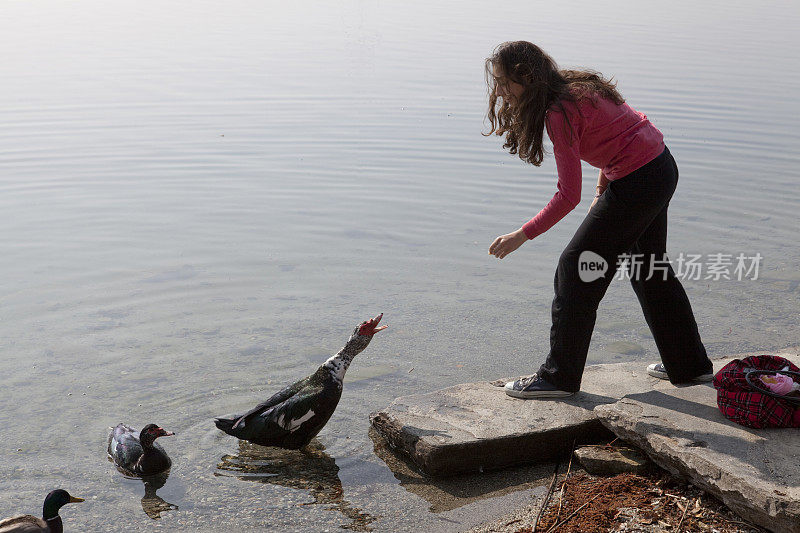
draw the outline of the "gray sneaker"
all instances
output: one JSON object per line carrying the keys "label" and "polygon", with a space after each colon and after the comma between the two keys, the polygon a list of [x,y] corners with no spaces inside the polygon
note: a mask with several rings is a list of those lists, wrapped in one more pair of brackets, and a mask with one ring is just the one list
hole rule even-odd
{"label": "gray sneaker", "polygon": [[556,398],[573,396],[575,393],[560,390],[536,374],[507,383],[504,388],[507,395],[517,398],[527,399],[540,398]]}
{"label": "gray sneaker", "polygon": [[[647,367],[647,371],[649,375],[662,379],[666,380],[670,379],[663,364],[661,363],[655,363],[657,364],[652,364]],[[699,383],[709,382],[713,381],[714,377],[714,373],[709,373],[707,374],[703,374],[692,378],[692,381]]]}

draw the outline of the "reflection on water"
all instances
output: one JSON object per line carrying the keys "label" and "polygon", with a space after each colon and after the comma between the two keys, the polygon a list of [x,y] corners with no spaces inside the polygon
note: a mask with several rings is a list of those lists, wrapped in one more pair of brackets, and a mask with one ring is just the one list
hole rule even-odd
{"label": "reflection on water", "polygon": [[169,472],[161,474],[142,478],[144,484],[145,492],[141,500],[141,504],[144,511],[151,519],[156,520],[160,518],[162,513],[173,510],[178,510],[178,506],[165,501],[165,500],[156,494],[157,490],[165,485]]}
{"label": "reflection on water", "polygon": [[344,499],[344,493],[341,481],[338,475],[339,469],[334,459],[325,450],[324,446],[315,439],[307,446],[300,450],[285,450],[280,448],[260,446],[239,440],[239,455],[224,455],[216,468],[225,472],[214,472],[218,476],[231,475],[243,480],[261,482],[306,491],[313,497],[313,500],[302,505],[323,504],[330,504],[352,522],[345,524],[341,524],[342,528],[358,531],[372,531],[368,525],[378,518],[362,512]]}
{"label": "reflection on water", "polygon": [[162,513],[174,510],[179,510],[178,506],[165,501],[164,499],[157,495],[157,491],[164,486],[169,476],[169,470],[162,473],[150,476],[137,476],[116,464],[109,455],[108,460],[113,463],[118,471],[127,479],[138,479],[142,481],[144,485],[144,494],[141,500],[142,509],[148,517],[154,520],[160,519]]}

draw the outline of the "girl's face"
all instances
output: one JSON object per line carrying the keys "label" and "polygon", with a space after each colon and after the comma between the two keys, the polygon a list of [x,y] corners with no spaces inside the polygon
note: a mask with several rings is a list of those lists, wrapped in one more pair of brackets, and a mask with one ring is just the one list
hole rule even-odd
{"label": "girl's face", "polygon": [[514,105],[522,95],[524,91],[524,86],[509,79],[504,74],[499,66],[493,65],[493,74],[495,86],[495,90],[494,91],[496,96],[506,101],[511,105]]}

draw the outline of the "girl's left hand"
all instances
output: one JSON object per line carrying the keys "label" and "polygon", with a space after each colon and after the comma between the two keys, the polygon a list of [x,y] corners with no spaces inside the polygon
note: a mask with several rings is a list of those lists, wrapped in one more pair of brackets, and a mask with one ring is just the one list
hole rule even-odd
{"label": "girl's left hand", "polygon": [[491,245],[488,252],[490,255],[494,255],[500,260],[517,249],[528,239],[521,228],[518,230],[508,234],[497,237]]}

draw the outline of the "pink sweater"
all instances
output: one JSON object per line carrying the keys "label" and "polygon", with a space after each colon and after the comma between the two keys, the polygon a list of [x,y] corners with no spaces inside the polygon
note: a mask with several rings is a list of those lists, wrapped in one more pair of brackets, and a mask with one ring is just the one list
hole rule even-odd
{"label": "pink sweater", "polygon": [[[521,227],[528,238],[532,239],[546,231],[570,212],[580,202],[582,180],[581,159],[600,169],[610,181],[621,178],[649,162],[662,153],[665,147],[662,133],[641,113],[633,109],[626,103],[619,105],[608,99],[598,98],[594,108],[590,99],[583,99],[576,104],[568,101],[563,103],[576,139],[570,143],[570,131],[561,112],[551,108],[545,120],[546,130],[552,142],[558,175],[557,191],[548,204],[532,219]],[[583,116],[575,109],[579,106]]]}

